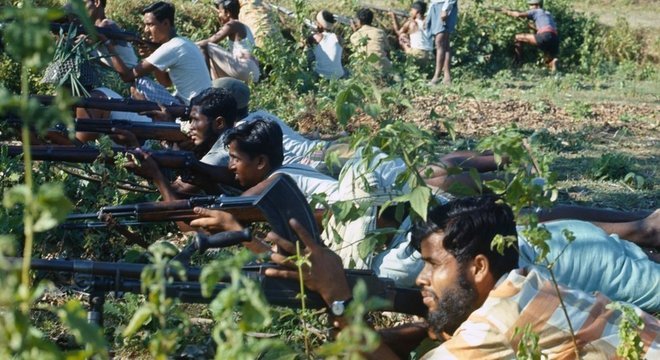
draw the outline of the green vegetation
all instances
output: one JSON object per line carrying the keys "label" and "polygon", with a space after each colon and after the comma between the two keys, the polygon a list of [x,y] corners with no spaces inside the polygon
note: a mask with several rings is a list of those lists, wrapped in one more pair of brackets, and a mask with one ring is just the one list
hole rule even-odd
{"label": "green vegetation", "polygon": [[[393,52],[397,80],[377,79],[368,65],[371,60],[352,55],[347,58],[352,77],[340,80],[317,80],[308,68],[295,21],[282,25],[295,38],[284,43],[270,43],[256,53],[268,77],[252,87],[255,108],[264,107],[303,132],[318,131],[327,135],[349,130],[351,146],[375,146],[391,157],[402,157],[411,171],[397,180],[397,186],[412,190],[395,201],[410,201],[415,215],[425,217],[431,193],[413,170],[454,149],[489,149],[514,160],[506,170],[507,180],[487,184],[518,211],[524,206],[548,206],[555,201],[637,210],[660,207],[658,124],[660,84],[657,48],[641,31],[620,18],[609,28],[590,15],[574,11],[572,2],[560,0],[547,4],[559,23],[563,38],[560,75],[552,76],[539,67],[540,54],[529,49],[524,68],[511,69],[512,35],[525,30],[524,22],[493,14],[479,1],[462,3],[459,33],[453,40],[455,73],[452,87],[429,88],[426,84],[431,68],[418,69],[399,52]],[[186,240],[171,224],[140,229],[142,236],[155,244],[146,251],[112,232],[90,230],[74,233],[52,229],[72,206],[79,212],[95,211],[98,207],[157,199],[152,188],[146,194],[117,189],[117,182],[141,182],[124,171],[98,163],[82,169],[31,163],[27,154],[23,160],[0,155],[0,186],[4,192],[0,220],[0,301],[0,357],[62,358],[107,357],[109,348],[119,357],[166,357],[187,353],[194,357],[255,358],[353,357],[374,345],[374,334],[363,321],[365,313],[379,304],[366,301],[365,289],[356,286],[351,312],[356,322],[333,343],[327,344],[327,319],[323,313],[269,307],[255,284],[240,274],[239,267],[254,258],[244,252],[223,253],[205,266],[201,283],[208,287],[224,275],[231,277],[231,287],[216,297],[209,307],[185,305],[164,296],[164,285],[172,280],[163,274],[163,266]],[[64,118],[68,94],[59,94],[58,105],[43,111],[26,97],[31,93],[54,93],[55,87],[41,82],[44,68],[53,57],[54,47],[45,25],[54,15],[54,11],[34,10],[27,1],[23,7],[3,8],[0,17],[21,19],[3,31],[6,50],[0,57],[0,112],[17,109],[27,124],[43,129]],[[49,282],[30,277],[23,264],[17,265],[5,259],[23,246],[22,256],[63,257],[133,262],[154,261],[142,277],[150,295],[127,295],[105,303],[106,325],[103,331],[85,322],[81,303],[62,293],[52,302],[45,301],[43,293],[53,293]],[[176,0],[178,31],[196,41],[217,30],[218,25],[210,2]],[[139,30],[140,10],[151,0],[109,1],[108,15],[126,29]],[[620,354],[632,358],[639,355],[636,319],[630,313]],[[523,335],[519,356],[538,359],[537,337],[527,329],[518,329]],[[547,238],[536,218],[518,218],[529,227],[526,234],[542,249]],[[311,18],[324,2],[281,1],[303,17]],[[334,210],[345,221],[361,213],[351,204],[337,204]],[[332,3],[332,10],[350,15],[358,2],[346,0]],[[384,246],[376,233],[359,249],[363,255]],[[521,8],[521,2],[499,1],[488,5]],[[17,134],[1,128],[0,140],[15,140]],[[374,323],[388,325],[396,320],[375,315]],[[35,1],[38,5],[57,7],[60,1]],[[101,148],[109,148],[107,139],[98,142]],[[79,179],[83,172],[96,180]],[[389,1],[401,8],[406,1]],[[306,260],[298,255],[294,260],[302,264]],[[591,0],[590,9],[602,3]],[[537,176],[548,180],[539,186]]]}

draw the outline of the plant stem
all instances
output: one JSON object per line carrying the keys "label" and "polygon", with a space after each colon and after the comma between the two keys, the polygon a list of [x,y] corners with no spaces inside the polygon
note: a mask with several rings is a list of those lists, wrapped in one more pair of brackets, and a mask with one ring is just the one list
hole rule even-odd
{"label": "plant stem", "polygon": [[[28,119],[23,119],[22,134],[22,142],[24,157],[25,184],[28,190],[25,194],[25,200],[24,217],[23,215],[25,242],[23,252],[22,275],[22,284],[25,288],[29,288],[30,282],[29,273],[33,242],[34,233],[33,228],[33,210],[34,206],[33,201],[33,191],[32,164],[30,142],[30,130],[28,124]],[[29,84],[28,75],[28,69],[24,62],[21,68],[21,103],[22,115],[24,115],[28,106]]]}
{"label": "plant stem", "polygon": [[305,351],[308,358],[311,358],[311,354],[309,340],[309,335],[305,318],[306,312],[306,300],[302,268],[304,264],[304,260],[303,262],[300,247],[300,241],[296,241],[296,256],[297,260],[296,263],[298,272],[299,284],[299,292],[301,300],[301,317],[300,317],[303,328],[303,332],[305,348]]}
{"label": "plant stem", "polygon": [[560,301],[560,304],[570,330],[571,336],[573,342],[576,359],[580,359],[577,341],[573,327],[561,294],[559,288],[553,269],[550,267],[548,269],[552,278],[552,282],[558,297]]}

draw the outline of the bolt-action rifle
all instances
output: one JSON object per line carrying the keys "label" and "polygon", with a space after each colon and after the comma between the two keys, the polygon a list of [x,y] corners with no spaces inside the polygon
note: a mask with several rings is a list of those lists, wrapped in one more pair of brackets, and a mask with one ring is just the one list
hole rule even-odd
{"label": "bolt-action rifle", "polygon": [[[296,18],[296,16],[294,12],[282,6],[277,5],[269,3],[265,3],[266,6],[280,13],[281,13],[290,18]],[[313,31],[316,31],[317,27],[315,23],[309,19],[305,18],[303,21],[304,25],[309,29]]]}
{"label": "bolt-action rifle", "polygon": [[[155,102],[143,100],[125,99],[109,99],[86,97],[88,98],[77,98],[72,106],[76,108],[96,109],[110,111],[132,112],[136,113],[161,110],[161,106],[165,108],[167,112],[174,117],[188,118],[189,114],[190,108],[182,105],[161,105]],[[44,95],[32,95],[31,97],[45,105],[49,105],[54,101],[54,96]]]}
{"label": "bolt-action rifle", "polygon": [[[187,182],[197,184],[201,182],[234,186],[236,185],[235,175],[226,167],[210,165],[199,161],[191,151],[174,151],[162,150],[150,152],[150,156],[162,168],[176,169],[181,170],[181,176]],[[77,163],[92,163],[99,159],[107,163],[114,163],[114,157],[102,153],[99,149],[71,146],[31,146],[32,159],[39,161],[53,161]],[[20,156],[23,152],[22,146],[7,146],[7,156],[13,157]],[[130,154],[136,154],[135,150],[129,150],[122,148],[113,148],[113,153]]]}
{"label": "bolt-action rifle", "polygon": [[[107,119],[75,118],[73,131],[82,132],[91,132],[107,134],[113,134],[112,129],[119,129],[132,132],[138,140],[145,140],[150,139],[180,142],[189,140],[188,136],[182,132],[180,124],[169,122],[147,122],[118,119]],[[68,136],[69,131],[64,124],[59,124],[48,130],[48,135],[61,136]],[[12,127],[21,127],[23,123],[19,118],[10,117],[3,120],[6,124]]]}
{"label": "bolt-action rifle", "polygon": [[[140,38],[142,37],[137,33],[124,30],[112,29],[111,28],[94,26],[95,30],[98,34],[104,35],[108,40],[126,41],[141,45],[145,45],[149,47],[156,48],[160,46],[160,44]],[[80,24],[74,23],[62,23],[52,22],[50,25],[51,32],[58,34],[61,32],[71,32],[75,31],[76,34],[86,34],[86,28]]]}
{"label": "bolt-action rifle", "polygon": [[392,9],[375,5],[365,5],[365,7],[378,12],[385,13],[394,13],[395,16],[402,18],[409,18],[410,16],[409,14],[402,10]]}
{"label": "bolt-action rifle", "polygon": [[[277,5],[269,3],[265,3],[265,5],[291,18],[296,18],[296,13],[284,7]],[[350,26],[351,22],[351,18],[341,15],[333,14],[335,21],[343,25]],[[312,21],[308,19],[304,19],[304,24],[311,29],[316,30],[317,28],[316,24]]]}

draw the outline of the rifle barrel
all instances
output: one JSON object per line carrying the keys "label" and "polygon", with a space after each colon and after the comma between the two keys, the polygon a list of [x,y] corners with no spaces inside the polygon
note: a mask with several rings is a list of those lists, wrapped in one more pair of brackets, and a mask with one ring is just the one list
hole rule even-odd
{"label": "rifle barrel", "polygon": [[410,15],[404,11],[402,10],[395,9],[391,9],[375,5],[366,5],[364,6],[373,10],[385,13],[390,13],[391,11],[395,15],[399,17],[406,18],[410,17]]}
{"label": "rifle barrel", "polygon": [[152,139],[163,140],[177,142],[185,141],[189,139],[186,134],[181,132],[181,127],[178,123],[162,122],[144,122],[120,119],[96,119],[78,118],[74,120],[75,130],[85,132],[95,132],[108,134],[112,133],[113,128],[126,130],[132,132],[139,140]]}
{"label": "rifle barrel", "polygon": [[[94,26],[96,32],[103,35],[111,40],[116,40],[125,41],[143,44],[153,47],[158,47],[160,44],[140,38],[142,37],[137,33],[124,30],[110,29],[112,28]],[[73,23],[57,23],[53,22],[49,24],[52,32],[67,32],[73,30],[80,34],[86,33],[85,29],[82,25]]]}
{"label": "rifle barrel", "polygon": [[[53,260],[31,259],[31,268],[35,270],[54,272],[65,272],[90,276],[95,278],[87,283],[95,290],[141,292],[141,287],[136,285],[146,264],[102,262],[83,260]],[[351,270],[345,269],[346,277],[352,289],[361,279],[367,286],[367,292],[369,296],[375,296],[388,300],[391,304],[382,310],[399,312],[413,315],[424,316],[427,310],[422,301],[420,289],[396,287],[392,280],[376,277],[371,270]],[[247,277],[259,282],[266,298],[273,305],[296,307],[300,307],[299,292],[299,285],[294,281],[263,276],[265,269],[279,266],[271,263],[245,266],[241,270]],[[201,268],[189,267],[185,269],[186,282],[178,281],[168,285],[168,296],[178,296],[185,302],[196,302],[205,303],[212,299],[201,296],[201,289],[198,281],[201,274]],[[325,308],[326,305],[319,294],[306,290],[307,305],[312,308]],[[223,278],[217,285],[213,295],[226,287],[227,278]],[[167,275],[179,280],[177,269],[168,267],[166,271]],[[16,264],[21,264],[22,258],[8,258]]]}
{"label": "rifle barrel", "polygon": [[[91,109],[95,109],[111,111],[134,112],[135,113],[161,110],[161,106],[165,107],[166,111],[173,116],[178,117],[188,117],[189,111],[189,107],[182,105],[161,105],[155,102],[144,100],[125,99],[83,98],[76,98],[73,107]],[[54,96],[46,95],[31,95],[31,98],[34,98],[41,103],[45,105],[51,105],[54,100]]]}

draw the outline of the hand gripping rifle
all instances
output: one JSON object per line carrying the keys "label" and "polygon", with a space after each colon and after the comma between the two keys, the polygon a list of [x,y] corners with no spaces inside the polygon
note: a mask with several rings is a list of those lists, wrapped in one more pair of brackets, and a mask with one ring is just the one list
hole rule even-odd
{"label": "hand gripping rifle", "polygon": [[[230,185],[235,184],[235,176],[227,167],[209,165],[198,160],[192,152],[184,151],[169,151],[156,151],[150,152],[150,155],[160,167],[164,168],[177,169],[183,170],[182,176],[187,182],[194,183],[198,183],[202,180],[216,184],[221,184]],[[102,154],[98,149],[70,146],[31,146],[32,159],[42,161],[55,161],[77,163],[92,163],[99,158],[108,163],[113,163],[115,158]],[[13,157],[20,156],[23,152],[22,146],[7,146],[7,156]],[[113,153],[134,154],[135,150],[128,150],[121,148],[113,148]]]}
{"label": "hand gripping rifle", "polygon": [[[174,117],[178,117],[185,118],[189,117],[190,108],[182,105],[161,105],[155,102],[143,100],[125,99],[109,99],[88,97],[75,99],[73,106],[77,108],[96,109],[110,111],[132,112],[137,113],[157,110],[161,110],[161,106],[165,108],[168,113]],[[32,95],[31,97],[45,105],[51,105],[55,96],[44,95]]]}
{"label": "hand gripping rifle", "polygon": [[[79,260],[52,260],[32,259],[31,269],[47,272],[68,273],[73,275],[74,283],[89,295],[88,321],[103,326],[103,306],[107,292],[115,292],[117,296],[123,293],[142,293],[140,275],[146,265],[140,264],[98,262]],[[369,270],[345,270],[349,286],[353,287],[360,279],[366,283],[368,296],[375,296],[388,300],[388,306],[380,310],[423,316],[428,311],[423,303],[419,289],[396,287],[391,279],[378,278]],[[266,268],[276,266],[272,264],[244,266],[243,273],[248,277],[258,282],[267,300],[273,305],[300,308],[299,287],[296,281],[267,277],[263,274]],[[189,267],[186,271],[186,281],[175,281],[166,285],[166,296],[179,299],[185,303],[208,303],[221,291],[229,287],[229,279],[222,279],[215,286],[210,297],[203,297],[199,280],[201,268]],[[327,307],[319,294],[306,290],[306,307],[320,309]],[[177,277],[175,269],[167,269],[168,276]],[[21,258],[14,258],[13,261],[20,262]]]}
{"label": "hand gripping rifle", "polygon": [[[82,118],[75,118],[73,130],[79,132],[92,132],[106,134],[113,134],[112,129],[120,129],[132,132],[136,137],[140,141],[149,139],[162,140],[174,142],[180,142],[189,140],[188,136],[182,132],[180,124],[169,122],[156,122],[138,121],[119,119],[104,119]],[[61,136],[68,137],[69,131],[64,124],[58,124],[53,128],[48,130],[47,136]],[[7,117],[3,122],[12,127],[22,127],[23,121],[18,118],[12,117]]]}
{"label": "hand gripping rifle", "polygon": [[262,221],[267,221],[275,232],[288,239],[298,239],[288,224],[288,220],[294,218],[300,221],[313,237],[318,239],[320,234],[317,224],[317,213],[312,211],[306,199],[294,181],[286,175],[280,174],[269,178],[249,189],[241,196],[229,196],[225,195],[215,196],[193,197],[189,199],[157,202],[150,202],[113,206],[102,207],[98,212],[85,214],[72,214],[67,217],[68,222],[61,225],[65,228],[96,228],[109,226],[106,222],[80,223],[74,221],[98,219],[110,214],[113,219],[131,219],[122,221],[118,225],[129,226],[152,222],[175,221],[190,221],[199,217],[193,210],[196,207],[202,207],[230,212],[240,222],[244,224]]}

